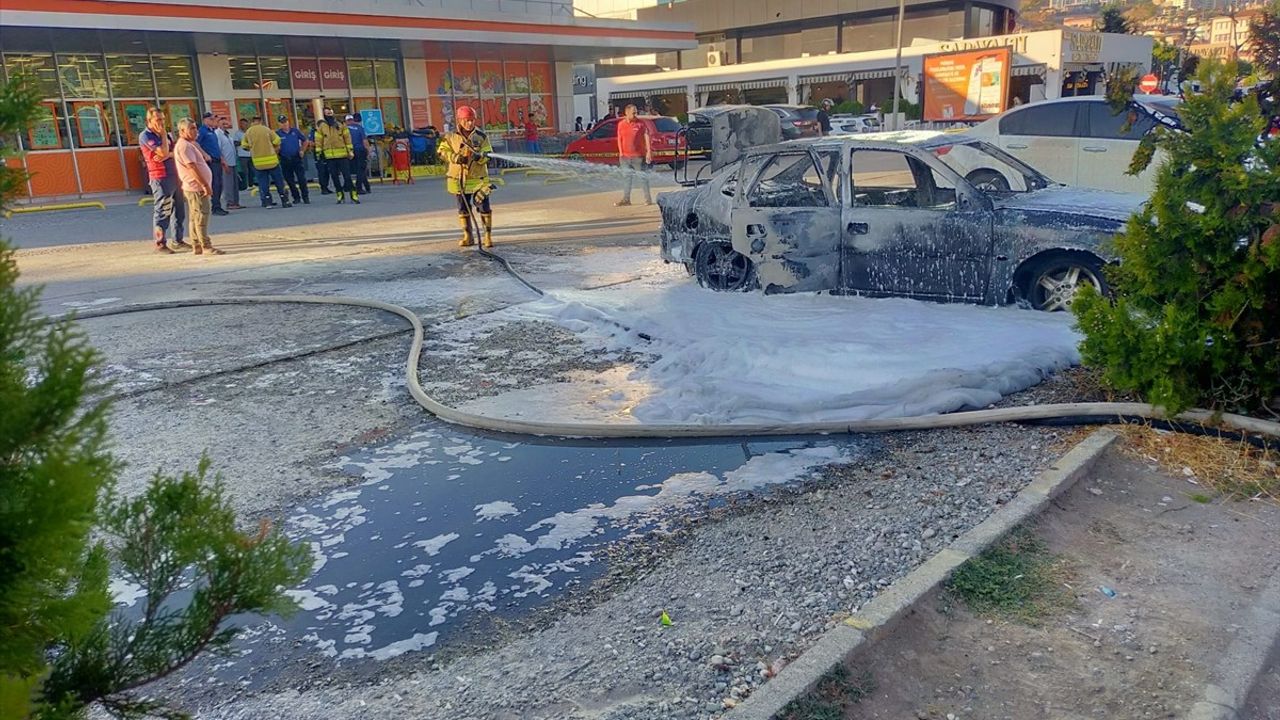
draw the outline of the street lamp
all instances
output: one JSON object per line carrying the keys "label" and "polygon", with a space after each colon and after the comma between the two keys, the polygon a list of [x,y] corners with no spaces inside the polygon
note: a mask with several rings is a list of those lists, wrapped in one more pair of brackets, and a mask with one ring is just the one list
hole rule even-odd
{"label": "street lamp", "polygon": [[899,109],[899,102],[901,91],[900,85],[902,76],[901,60],[902,50],[902,36],[905,7],[905,0],[899,0],[896,28],[896,37],[895,46],[896,50],[893,86],[894,91],[892,104],[893,124],[893,130],[900,130]]}

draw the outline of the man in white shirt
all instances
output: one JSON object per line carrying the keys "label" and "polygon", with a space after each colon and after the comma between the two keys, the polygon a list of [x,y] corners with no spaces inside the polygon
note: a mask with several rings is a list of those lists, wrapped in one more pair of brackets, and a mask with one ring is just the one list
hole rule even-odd
{"label": "man in white shirt", "polygon": [[219,126],[215,132],[221,152],[221,161],[220,168],[223,174],[223,205],[227,210],[244,209],[239,202],[239,184],[237,176],[238,141],[233,139],[233,132],[230,119],[221,115],[218,120]]}
{"label": "man in white shirt", "polygon": [[248,149],[243,147],[242,142],[245,132],[249,126],[249,118],[241,118],[239,122],[239,128],[231,133],[231,139],[235,143],[237,150],[238,168],[241,190],[247,190],[254,179],[255,172],[251,162],[251,155]]}

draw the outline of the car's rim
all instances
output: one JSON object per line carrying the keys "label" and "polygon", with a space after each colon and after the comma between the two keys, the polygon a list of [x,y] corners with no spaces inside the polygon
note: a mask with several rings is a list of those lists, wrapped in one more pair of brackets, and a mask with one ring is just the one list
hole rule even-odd
{"label": "car's rim", "polygon": [[1033,306],[1040,310],[1052,312],[1069,310],[1080,288],[1087,284],[1093,286],[1097,291],[1102,292],[1102,284],[1100,279],[1092,269],[1078,265],[1067,265],[1042,273],[1033,289],[1034,295]]}
{"label": "car's rim", "polygon": [[750,262],[746,257],[731,248],[716,244],[711,244],[703,252],[700,265],[701,277],[705,285],[716,290],[738,290],[744,287],[749,276]]}

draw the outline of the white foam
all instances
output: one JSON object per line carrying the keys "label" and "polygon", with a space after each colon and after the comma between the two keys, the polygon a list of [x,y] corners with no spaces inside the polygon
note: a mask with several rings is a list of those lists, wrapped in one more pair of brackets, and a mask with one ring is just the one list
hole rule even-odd
{"label": "white foam", "polygon": [[507,501],[495,501],[489,503],[478,505],[474,508],[476,512],[478,520],[493,520],[508,516],[518,515],[520,512],[515,505]]}
{"label": "white foam", "polygon": [[436,536],[427,540],[413,542],[413,546],[422,548],[428,556],[436,556],[444,546],[460,537],[459,533],[450,533]]}

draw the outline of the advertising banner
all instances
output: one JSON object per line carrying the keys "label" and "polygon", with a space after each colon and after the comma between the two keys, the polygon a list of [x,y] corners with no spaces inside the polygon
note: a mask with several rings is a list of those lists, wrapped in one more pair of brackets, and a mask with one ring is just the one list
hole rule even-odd
{"label": "advertising banner", "polygon": [[963,121],[981,120],[1004,111],[1007,107],[1010,71],[1012,63],[1012,50],[1006,47],[924,56],[923,61],[924,88],[923,120],[930,122]]}

